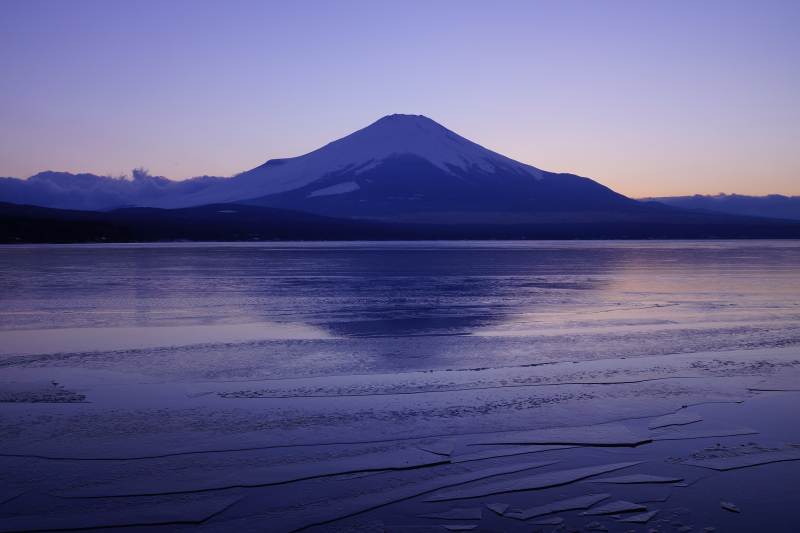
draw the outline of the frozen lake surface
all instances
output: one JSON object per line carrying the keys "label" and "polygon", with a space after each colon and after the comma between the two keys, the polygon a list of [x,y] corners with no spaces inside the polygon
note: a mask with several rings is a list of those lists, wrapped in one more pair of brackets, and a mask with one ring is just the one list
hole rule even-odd
{"label": "frozen lake surface", "polygon": [[788,241],[515,242],[142,244],[3,247],[0,255],[0,532],[127,528],[126,531],[400,533],[580,531],[651,532],[797,530],[800,489],[800,242]]}

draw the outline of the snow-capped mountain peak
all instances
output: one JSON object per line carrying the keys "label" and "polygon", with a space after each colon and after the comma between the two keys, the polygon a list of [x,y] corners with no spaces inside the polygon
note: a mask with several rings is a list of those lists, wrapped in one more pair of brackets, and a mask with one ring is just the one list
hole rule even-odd
{"label": "snow-capped mountain peak", "polygon": [[328,168],[344,168],[351,164],[358,167],[365,165],[361,170],[371,168],[392,155],[411,154],[425,159],[443,170],[450,172],[452,166],[467,170],[474,167],[490,173],[499,165],[526,173],[530,173],[541,179],[541,171],[531,166],[522,164],[483,147],[460,136],[434,121],[422,115],[412,115],[394,114],[382,118],[369,126],[302,157],[320,161],[325,160]]}
{"label": "snow-capped mountain peak", "polygon": [[216,184],[194,194],[175,196],[139,203],[146,206],[175,208],[219,202],[235,202],[294,190],[337,173],[355,169],[355,175],[374,168],[393,156],[411,155],[425,160],[448,174],[458,170],[493,174],[499,169],[538,180],[544,176],[539,169],[518,162],[487,149],[462,137],[424,116],[396,114],[384,117],[364,128],[302,156],[284,159],[273,159],[258,167]]}

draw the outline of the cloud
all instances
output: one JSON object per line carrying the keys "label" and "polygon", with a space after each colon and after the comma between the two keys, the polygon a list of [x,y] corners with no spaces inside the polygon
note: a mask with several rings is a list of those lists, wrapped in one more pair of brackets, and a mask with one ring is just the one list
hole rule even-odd
{"label": "cloud", "polygon": [[140,168],[132,171],[132,179],[125,176],[113,177],[48,171],[37,174],[25,180],[13,178],[0,178],[0,201],[65,209],[97,210],[123,206],[141,199],[155,199],[171,194],[188,194],[199,191],[224,178],[203,176],[181,181],[173,181],[161,176],[151,176],[147,170]]}

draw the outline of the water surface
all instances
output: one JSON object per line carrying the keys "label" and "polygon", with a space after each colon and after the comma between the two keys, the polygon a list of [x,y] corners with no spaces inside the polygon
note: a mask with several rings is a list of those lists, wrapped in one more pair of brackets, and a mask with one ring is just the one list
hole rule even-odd
{"label": "water surface", "polygon": [[[800,243],[792,241],[517,242],[185,243],[122,245],[21,246],[0,248],[0,400],[0,468],[5,484],[0,513],[19,530],[55,528],[45,518],[55,516],[71,527],[104,527],[127,516],[155,525],[163,507],[179,509],[179,522],[218,505],[225,511],[187,529],[218,531],[276,530],[374,531],[378,528],[436,526],[450,522],[416,516],[501,500],[520,509],[583,494],[593,485],[579,483],[446,503],[425,502],[425,488],[438,479],[442,488],[471,476],[510,476],[532,462],[559,461],[545,471],[628,461],[647,461],[621,473],[685,477],[690,486],[602,487],[617,499],[639,499],[662,514],[647,526],[615,523],[613,518],[598,517],[612,531],[673,530],[661,517],[695,527],[745,531],[793,525],[793,516],[777,503],[800,496],[793,487],[771,496],[767,488],[798,477],[800,462],[760,465],[726,473],[684,464],[692,452],[716,445],[785,448],[800,441],[786,426],[798,416],[794,390],[800,389]],[[519,431],[618,423],[638,435],[652,435],[647,423],[659,416],[693,409],[703,415],[693,426],[714,436],[654,442],[634,447],[571,446],[563,449],[480,447],[496,458],[462,462],[482,439]],[[531,525],[484,510],[480,526],[498,531],[530,531]],[[435,466],[379,474],[404,454]],[[99,496],[121,496],[110,508],[129,511],[88,512]],[[275,481],[277,476],[300,472],[311,463],[318,478]],[[559,514],[569,527],[583,527],[586,520],[574,511]],[[736,515],[718,506],[724,496],[748,511]],[[755,488],[721,494],[736,481]],[[162,494],[145,505],[144,494]],[[58,509],[66,496],[72,507]]]}

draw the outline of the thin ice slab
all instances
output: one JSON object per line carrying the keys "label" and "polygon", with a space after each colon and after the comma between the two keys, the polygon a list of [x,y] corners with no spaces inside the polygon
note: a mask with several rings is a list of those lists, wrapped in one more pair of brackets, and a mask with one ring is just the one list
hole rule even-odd
{"label": "thin ice slab", "polygon": [[633,523],[644,524],[653,518],[660,510],[653,510],[647,512],[634,515],[620,519],[619,522]]}
{"label": "thin ice slab", "polygon": [[514,446],[510,448],[503,448],[479,451],[474,453],[456,455],[450,457],[450,462],[455,463],[466,462],[491,458],[518,455],[548,451],[575,448],[575,446],[565,445],[522,445],[520,446]]}
{"label": "thin ice slab", "polygon": [[503,503],[489,503],[485,505],[486,507],[497,514],[502,516],[506,512],[510,505]]}
{"label": "thin ice slab", "polygon": [[[619,498],[631,501],[635,503],[644,504],[655,502],[662,502],[666,501],[672,496],[674,489],[673,484],[635,484],[631,485],[618,485],[620,494],[618,494]],[[623,487],[627,488],[630,487],[630,490],[624,490]]]}
{"label": "thin ice slab", "polygon": [[[385,533],[443,533],[446,531],[473,531],[478,528],[478,524],[447,524],[432,526],[428,525],[404,526],[384,526],[382,531]],[[489,531],[481,529],[483,531]]]}
{"label": "thin ice slab", "polygon": [[647,511],[647,507],[643,505],[625,501],[617,501],[598,507],[594,508],[582,513],[582,515],[593,516],[600,515],[613,514],[625,512],[643,511]]}
{"label": "thin ice slab", "polygon": [[720,426],[705,426],[675,427],[654,431],[651,435],[652,441],[693,439],[713,437],[721,437],[754,434],[759,432],[750,428],[734,426]]}
{"label": "thin ice slab", "polygon": [[697,422],[702,421],[703,417],[700,413],[684,412],[679,412],[660,417],[655,419],[649,423],[648,428],[652,430],[664,427],[678,425],[685,425]]}
{"label": "thin ice slab", "polygon": [[553,471],[521,478],[485,483],[475,486],[458,488],[440,492],[429,497],[425,501],[442,501],[486,496],[500,493],[539,489],[566,484],[596,475],[621,469],[640,464],[645,461],[637,461],[600,465],[575,469]]}
{"label": "thin ice slab", "polygon": [[185,469],[172,472],[166,477],[156,479],[146,476],[125,476],[106,483],[101,480],[93,485],[52,491],[55,496],[78,497],[126,496],[162,494],[208,490],[216,490],[233,487],[251,487],[290,482],[324,476],[370,471],[413,468],[441,464],[447,460],[441,456],[415,448],[407,448],[396,450],[342,457],[321,461],[307,461],[302,463],[257,467],[245,462],[235,467],[220,468],[211,475],[206,471],[198,469]]}
{"label": "thin ice slab", "polygon": [[522,520],[526,520],[540,516],[564,511],[588,508],[602,500],[609,498],[612,494],[591,494],[583,496],[552,502],[541,506],[526,509],[518,513],[510,514],[505,515]]}
{"label": "thin ice slab", "polygon": [[722,502],[721,503],[721,507],[731,512],[736,513],[740,513],[740,511],[738,507],[734,504],[730,502],[726,502],[724,501]]}
{"label": "thin ice slab", "polygon": [[[375,475],[368,488],[344,484],[333,484],[330,492],[322,499],[313,496],[317,483],[309,481],[275,487],[275,492],[280,494],[278,498],[265,500],[264,505],[258,516],[226,521],[226,530],[247,533],[291,533],[316,524],[322,524],[397,502],[406,500],[437,490],[495,476],[523,472],[553,463],[545,462],[527,462],[470,471],[451,464],[440,465],[427,470],[411,470]],[[438,531],[442,533],[441,525],[437,525]],[[304,505],[298,506],[298,501]]]}
{"label": "thin ice slab", "polygon": [[223,511],[240,500],[242,496],[214,497],[197,497],[189,498],[175,496],[154,501],[139,501],[135,499],[124,501],[116,501],[100,498],[89,502],[90,507],[74,505],[70,500],[45,510],[41,515],[31,516],[5,516],[0,524],[0,533],[60,530],[75,530],[123,527],[137,525],[198,524]]}
{"label": "thin ice slab", "polygon": [[423,450],[439,455],[450,456],[455,448],[456,442],[454,439],[448,439],[444,440],[440,440],[430,444],[425,444],[417,446]]}
{"label": "thin ice slab", "polygon": [[473,444],[477,445],[504,444],[572,445],[603,446],[633,446],[650,442],[650,437],[641,436],[632,432],[624,426],[618,425],[598,425],[543,429],[508,433],[488,438]]}
{"label": "thin ice slab", "polygon": [[683,481],[683,478],[678,478],[664,477],[651,475],[637,474],[638,475],[621,476],[617,477],[593,479],[584,481],[587,483],[599,483],[622,484],[635,484],[658,483],[674,483]]}
{"label": "thin ice slab", "polygon": [[418,515],[419,518],[448,519],[451,520],[481,520],[481,507],[471,507],[469,508],[454,508],[443,512]]}
{"label": "thin ice slab", "polygon": [[557,517],[553,517],[551,518],[545,519],[532,523],[535,525],[559,525],[563,523],[564,522],[563,518]]}
{"label": "thin ice slab", "polygon": [[701,467],[721,471],[730,470],[758,465],[778,462],[800,460],[800,446],[797,447],[774,451],[768,451],[760,453],[754,453],[735,456],[727,456],[705,459],[697,459],[682,461],[681,464]]}

